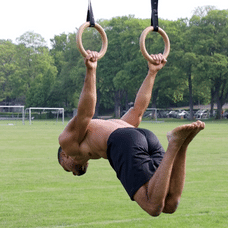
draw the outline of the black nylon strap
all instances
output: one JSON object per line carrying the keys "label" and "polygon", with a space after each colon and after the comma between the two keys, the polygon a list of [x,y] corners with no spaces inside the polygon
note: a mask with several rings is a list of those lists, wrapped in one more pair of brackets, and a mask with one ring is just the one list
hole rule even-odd
{"label": "black nylon strap", "polygon": [[151,20],[151,26],[155,27],[154,28],[154,32],[155,30],[157,33],[158,29],[158,0],[151,0],[152,11]]}
{"label": "black nylon strap", "polygon": [[93,13],[92,6],[91,2],[89,2],[88,7],[87,16],[87,20],[85,21],[90,22],[90,27],[94,27],[95,26],[95,22]]}

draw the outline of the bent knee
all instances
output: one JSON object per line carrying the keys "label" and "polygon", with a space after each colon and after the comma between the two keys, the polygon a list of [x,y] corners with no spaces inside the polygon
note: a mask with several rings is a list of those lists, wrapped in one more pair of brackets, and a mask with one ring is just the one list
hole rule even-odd
{"label": "bent knee", "polygon": [[174,213],[177,209],[180,201],[180,199],[171,199],[169,200],[165,203],[165,205],[163,211],[163,213],[167,213],[170,214]]}
{"label": "bent knee", "polygon": [[146,210],[148,214],[152,216],[152,217],[156,217],[160,215],[163,211],[164,207],[164,205],[158,205],[156,206],[154,205],[150,207]]}

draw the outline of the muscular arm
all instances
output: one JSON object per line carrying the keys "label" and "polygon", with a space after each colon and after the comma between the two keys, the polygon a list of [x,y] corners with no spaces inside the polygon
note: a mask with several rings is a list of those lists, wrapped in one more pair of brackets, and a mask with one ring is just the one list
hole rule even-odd
{"label": "muscular arm", "polygon": [[148,106],[151,99],[152,91],[154,84],[155,79],[158,71],[165,65],[166,61],[161,54],[157,55],[152,55],[152,59],[153,57],[156,62],[157,66],[150,63],[148,63],[149,69],[148,73],[141,86],[136,96],[134,107],[129,110],[121,119],[136,127],[141,123],[142,117]]}
{"label": "muscular arm", "polygon": [[155,78],[157,73],[151,72],[149,71],[138,92],[135,100],[134,107],[129,110],[121,119],[136,127],[140,124],[143,115],[148,106],[151,99],[152,89],[154,84]]}
{"label": "muscular arm", "polygon": [[89,53],[85,60],[86,68],[87,66],[85,79],[82,91],[79,100],[77,115],[73,118],[71,120],[66,127],[62,133],[59,137],[59,141],[60,145],[67,155],[74,156],[79,153],[78,149],[80,144],[83,140],[87,132],[87,128],[95,112],[96,100],[97,99],[96,92],[96,72],[97,62],[98,56],[96,52],[92,52],[88,51]]}
{"label": "muscular arm", "polygon": [[[96,92],[96,69],[88,69],[87,67],[86,74],[86,75],[83,88],[80,96],[79,101],[77,115],[77,119],[81,121],[85,121],[87,122],[91,120],[95,112],[96,100],[97,99]],[[73,120],[72,125],[72,127],[76,127],[78,124],[77,125]]]}

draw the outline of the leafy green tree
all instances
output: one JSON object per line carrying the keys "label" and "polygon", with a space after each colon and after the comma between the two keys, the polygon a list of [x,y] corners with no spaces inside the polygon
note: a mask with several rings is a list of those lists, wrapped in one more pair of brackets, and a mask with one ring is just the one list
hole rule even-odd
{"label": "leafy green tree", "polygon": [[[155,82],[150,107],[164,107],[177,106],[189,104],[192,118],[193,105],[199,101],[205,103],[211,102],[211,114],[213,110],[214,101],[218,107],[218,118],[220,118],[222,107],[228,99],[227,65],[228,47],[228,10],[216,10],[211,6],[197,8],[191,19],[180,19],[176,21],[159,20],[159,26],[165,30],[171,40],[171,51],[165,68],[159,72]],[[77,107],[86,71],[83,58],[77,49],[75,39],[76,33],[61,34],[51,39],[52,46],[51,51],[46,47],[46,43],[42,36],[33,32],[27,32],[17,39],[17,44],[4,40],[0,40],[0,86],[1,90],[0,101],[15,103],[24,103],[28,106],[60,106],[70,109]],[[149,19],[137,19],[130,15],[122,17],[117,17],[110,20],[101,20],[97,22],[105,29],[109,42],[108,50],[105,56],[98,62],[97,77],[97,99],[96,116],[105,109],[114,108],[115,117],[120,117],[123,109],[129,109],[128,102],[133,102],[138,89],[147,74],[147,62],[141,54],[139,46],[139,38],[143,30],[151,24]],[[85,49],[99,51],[101,47],[101,40],[100,35],[95,28],[88,28],[83,34],[83,44]],[[154,54],[163,52],[164,44],[161,36],[153,32],[147,35],[146,44],[147,51]]]}
{"label": "leafy green tree", "polygon": [[213,102],[212,103],[216,102],[217,104],[217,119],[221,119],[222,108],[228,98],[228,57],[221,54],[214,54],[214,55],[208,58],[207,66],[208,70],[208,74],[210,82],[211,92],[213,98]]}
{"label": "leafy green tree", "polygon": [[21,81],[17,74],[18,67],[19,67],[16,60],[16,45],[11,42],[12,41],[6,40],[1,40],[0,43],[0,88],[1,92],[0,97],[0,102],[3,101],[7,104],[9,103],[22,102],[23,102],[22,95],[23,90],[21,89],[22,85],[21,86]]}
{"label": "leafy green tree", "polygon": [[[182,20],[174,21],[160,20],[159,26],[164,29],[169,37],[171,44],[171,51],[169,56],[167,60],[166,66],[158,73],[153,90],[152,99],[152,107],[164,107],[177,106],[178,102],[183,101],[186,88],[187,88],[186,79],[183,75],[182,64],[183,53],[183,49],[185,46],[185,42],[184,35],[187,29],[187,20]],[[161,36],[157,36],[157,41],[151,40],[149,35],[148,44],[148,48],[149,53],[162,53],[164,48],[164,43]]]}
{"label": "leafy green tree", "polygon": [[66,47],[63,51],[63,55],[65,63],[63,65],[60,73],[58,77],[58,80],[60,84],[60,88],[58,88],[64,103],[64,107],[71,109],[75,107],[77,107],[78,100],[82,87],[84,79],[85,73],[85,67],[83,61],[84,61],[81,55],[77,49],[76,46],[76,42],[75,40],[76,34],[74,33],[70,34],[68,34],[67,43],[66,42]]}
{"label": "leafy green tree", "polygon": [[61,72],[62,69],[66,63],[65,54],[67,48],[68,40],[68,35],[64,34],[60,34],[62,35],[55,35],[53,39],[51,39],[51,45],[52,47],[50,51],[51,56],[54,58],[54,62],[56,67],[58,71],[58,73],[57,78]]}
{"label": "leafy green tree", "polygon": [[41,107],[51,107],[55,106],[52,101],[51,95],[53,90],[53,86],[55,82],[57,71],[56,67],[54,66],[54,62],[47,49],[45,48],[43,51],[42,55],[40,54],[36,54],[34,61],[36,72],[35,78],[32,80],[31,85],[27,93],[26,105],[28,106]]}
{"label": "leafy green tree", "polygon": [[193,27],[194,31],[193,32],[196,41],[195,46],[195,53],[199,55],[204,56],[204,58],[201,57],[205,71],[208,71],[203,74],[204,78],[201,77],[202,82],[209,82],[211,93],[211,114],[213,110],[214,101],[216,101],[218,109],[217,118],[221,118],[221,111],[222,107],[227,100],[226,94],[227,82],[228,81],[223,78],[227,76],[226,70],[227,66],[227,62],[226,57],[228,54],[228,43],[227,39],[228,31],[227,27],[228,21],[228,10],[209,10],[206,15],[202,17],[194,15],[190,22],[194,25]]}
{"label": "leafy green tree", "polygon": [[[108,50],[105,56],[103,61],[101,63],[100,68],[103,71],[99,73],[102,79],[106,79],[104,83],[99,85],[100,90],[106,93],[102,96],[102,100],[103,99],[108,96],[114,100],[115,113],[115,117],[119,118],[121,113],[121,102],[125,93],[126,93],[125,88],[120,88],[118,82],[113,78],[123,76],[124,63],[126,63],[126,59],[123,54],[123,46],[124,46],[122,37],[125,36],[125,31],[127,28],[125,22],[131,19],[127,17],[118,17],[110,20],[107,26],[106,32],[109,40]],[[125,74],[126,76],[126,71]],[[115,81],[115,86],[114,84]]]}
{"label": "leafy green tree", "polygon": [[24,83],[25,90],[26,96],[26,106],[52,106],[50,99],[49,100],[52,89],[52,85],[54,84],[57,71],[56,67],[54,65],[54,61],[50,54],[45,42],[41,35],[31,32],[27,32],[17,39],[18,44],[17,49],[18,63],[20,68],[17,73]]}
{"label": "leafy green tree", "polygon": [[53,86],[53,89],[50,96],[51,96],[53,104],[56,106],[62,107],[66,107],[67,106],[65,103],[66,99],[65,97],[66,91],[64,83],[63,70],[67,64],[68,60],[70,59],[66,57],[66,55],[67,47],[69,42],[68,35],[64,34],[59,34],[61,35],[56,35],[51,41],[52,49],[51,47],[50,53],[54,60],[54,65],[56,66],[57,70],[57,74],[55,82]]}
{"label": "leafy green tree", "polygon": [[29,32],[26,32],[18,38],[16,40],[19,44],[23,44],[28,48],[30,48],[35,52],[38,48],[43,47],[47,47],[47,45],[45,39],[39,34],[35,33],[31,31],[27,31]]}
{"label": "leafy green tree", "polygon": [[184,74],[187,78],[189,94],[189,98],[190,116],[191,121],[193,118],[193,85],[192,81],[194,69],[193,68],[195,67],[197,60],[197,58],[195,54],[193,53],[185,53],[182,58],[181,64],[183,71]]}

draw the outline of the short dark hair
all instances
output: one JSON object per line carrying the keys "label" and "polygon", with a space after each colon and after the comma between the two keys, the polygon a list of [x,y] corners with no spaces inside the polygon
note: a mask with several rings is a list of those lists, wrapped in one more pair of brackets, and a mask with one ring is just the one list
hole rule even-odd
{"label": "short dark hair", "polygon": [[66,170],[62,165],[60,161],[61,161],[61,155],[62,149],[63,148],[59,147],[57,155],[59,164],[62,166],[65,171],[69,172],[71,171]]}
{"label": "short dark hair", "polygon": [[62,149],[63,148],[59,147],[57,155],[58,157],[58,161],[61,166],[61,164],[60,162]]}
{"label": "short dark hair", "polygon": [[[62,166],[60,161],[61,161],[61,155],[62,149],[63,148],[59,147],[57,155],[58,161],[60,165],[61,165],[65,171],[69,172],[71,171],[67,170]],[[84,169],[83,170],[81,166],[78,170],[79,174],[76,176],[80,176],[86,173],[88,165],[88,163]]]}

